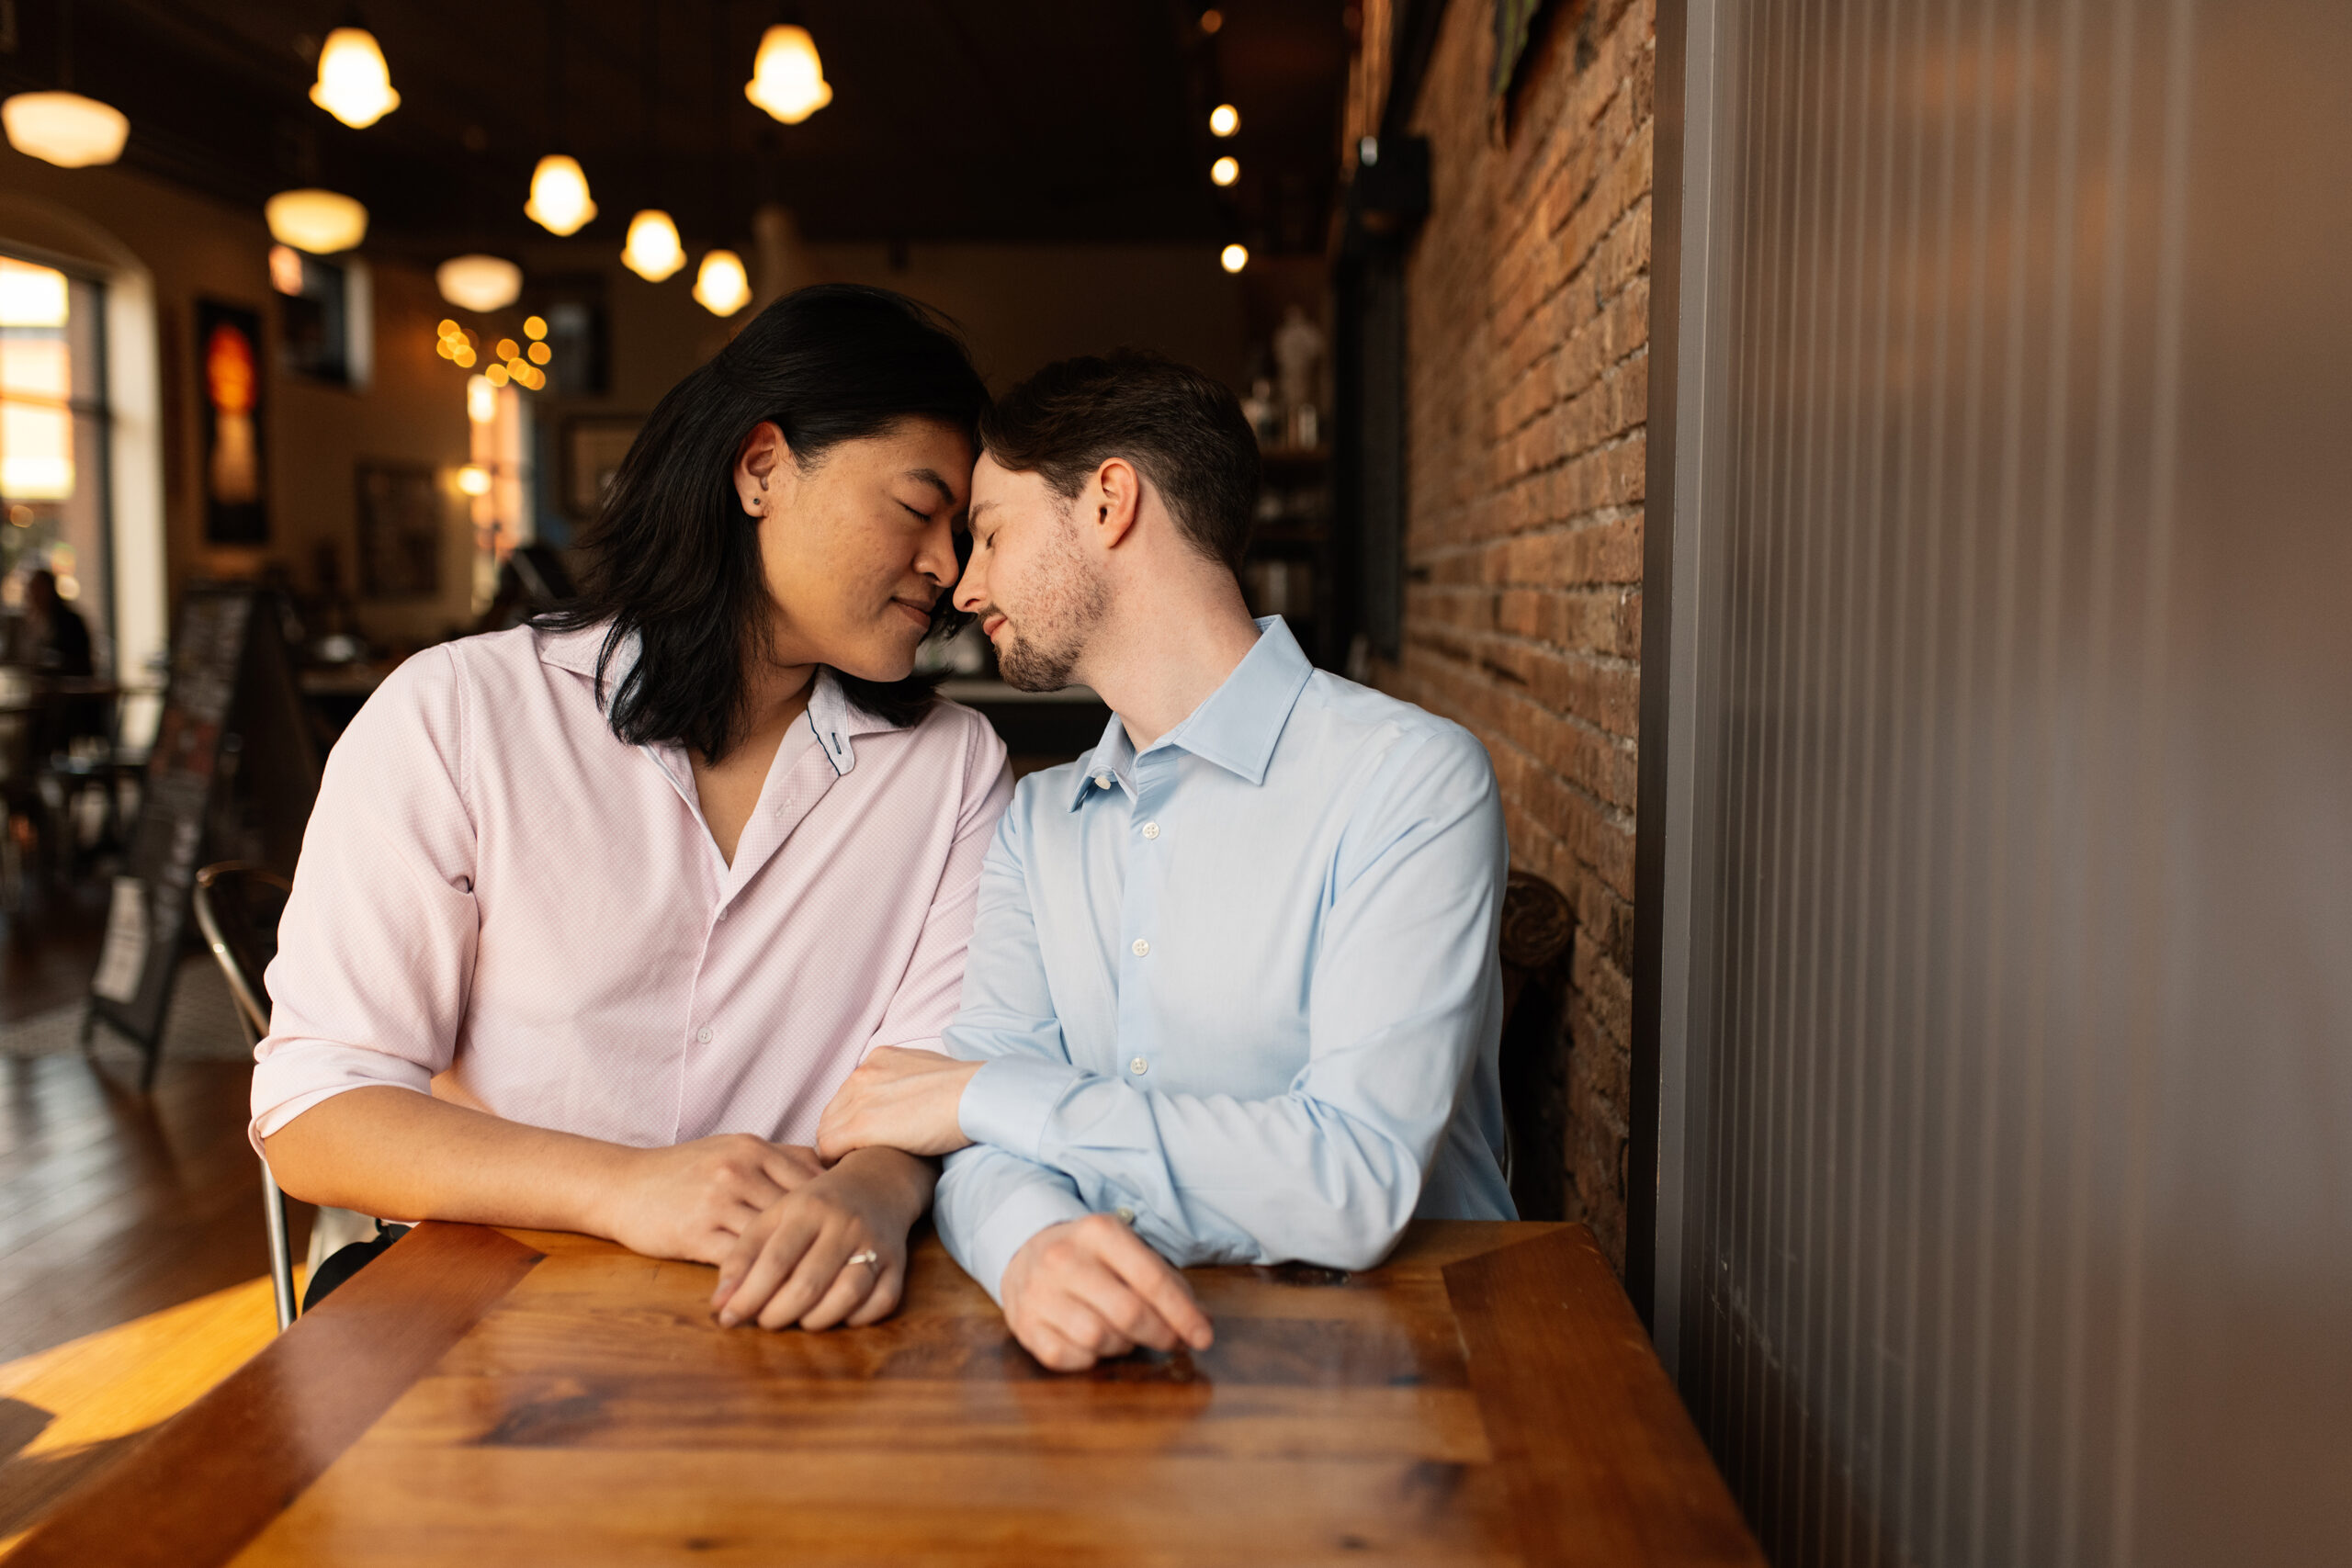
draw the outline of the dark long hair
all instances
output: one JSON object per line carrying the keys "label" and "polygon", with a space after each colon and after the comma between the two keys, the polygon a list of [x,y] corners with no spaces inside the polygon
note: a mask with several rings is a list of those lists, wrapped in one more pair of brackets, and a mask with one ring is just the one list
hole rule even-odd
{"label": "dark long hair", "polygon": [[[611,623],[596,661],[599,697],[614,654],[634,633],[639,658],[614,690],[606,716],[615,734],[628,743],[679,743],[715,763],[742,740],[745,663],[765,650],[772,625],[755,520],[742,511],[732,475],[741,443],[762,421],[777,423],[796,460],[808,467],[838,442],[876,436],[907,419],[932,419],[974,436],[988,394],[954,325],[917,302],[888,289],[829,284],[799,289],[772,303],[712,359],[685,377],[661,400],[627,454],[581,547],[586,557],[582,595],[532,622],[555,632]],[[914,721],[932,702],[936,676],[876,683],[835,671],[846,695],[861,708],[898,726]],[[943,592],[933,613],[933,634],[951,629],[962,620]]]}

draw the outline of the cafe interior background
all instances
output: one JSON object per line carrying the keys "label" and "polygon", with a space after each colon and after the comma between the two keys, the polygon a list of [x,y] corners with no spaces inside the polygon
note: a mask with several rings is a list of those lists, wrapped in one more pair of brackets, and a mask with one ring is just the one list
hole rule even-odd
{"label": "cafe interior background", "polygon": [[[1231,385],[1261,434],[1267,483],[1243,586],[1328,668],[1459,719],[1487,743],[1548,946],[1514,978],[1506,1060],[1524,1215],[1589,1224],[1766,1553],[1778,1562],[2344,1562],[2352,1551],[2352,856],[2346,833],[2347,551],[2340,502],[2347,388],[2346,17],[2324,4],[1811,5],[1793,0],[1232,0],[1232,4],[581,0],[464,7],[445,0],[0,0],[0,564],[5,581],[0,1395],[18,1400],[78,1345],[146,1369],[139,1414],[25,1482],[38,1440],[0,1429],[0,1542],[199,1389],[153,1372],[190,1337],[229,1366],[271,1335],[258,1174],[243,1138],[243,1034],[193,923],[123,910],[204,860],[291,860],[300,808],[201,813],[203,841],[141,848],[151,755],[175,683],[203,679],[188,606],[257,584],[282,671],[226,660],[219,679],[284,681],[299,737],[253,744],[244,776],[309,765],[400,659],[560,597],[570,547],[650,404],[775,297],[817,280],[884,284],[954,317],[997,389],[1057,357],[1130,344],[1172,354]],[[1029,770],[1078,754],[1105,716],[1088,694],[1012,694],[979,638],[929,652]],[[39,573],[89,632],[85,667],[40,639]]]}

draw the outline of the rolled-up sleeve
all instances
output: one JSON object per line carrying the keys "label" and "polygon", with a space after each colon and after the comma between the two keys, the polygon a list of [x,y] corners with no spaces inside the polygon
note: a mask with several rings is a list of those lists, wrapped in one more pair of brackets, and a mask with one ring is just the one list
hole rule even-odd
{"label": "rolled-up sleeve", "polygon": [[435,648],[408,660],[373,695],[333,750],[307,829],[292,894],[280,922],[280,951],[266,974],[272,1007],[271,1030],[255,1052],[250,1135],[255,1146],[311,1107],[351,1089],[387,1084],[424,1093],[454,1057],[473,971],[480,927],[474,891],[477,840],[465,770],[466,694],[459,666],[447,649]]}

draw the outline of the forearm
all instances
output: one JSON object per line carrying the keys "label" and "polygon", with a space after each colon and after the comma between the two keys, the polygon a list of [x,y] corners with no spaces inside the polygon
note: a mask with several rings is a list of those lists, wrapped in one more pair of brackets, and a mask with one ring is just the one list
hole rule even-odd
{"label": "forearm", "polygon": [[910,1155],[894,1148],[876,1146],[851,1151],[831,1168],[854,1179],[860,1188],[876,1196],[899,1222],[908,1230],[931,1204],[939,1174],[939,1161]]}
{"label": "forearm", "polygon": [[274,1177],[289,1194],[305,1201],[404,1220],[431,1218],[611,1235],[608,1204],[638,1151],[617,1145],[513,1122],[403,1089],[373,1085],[335,1095],[308,1110],[265,1140],[266,1154]]}

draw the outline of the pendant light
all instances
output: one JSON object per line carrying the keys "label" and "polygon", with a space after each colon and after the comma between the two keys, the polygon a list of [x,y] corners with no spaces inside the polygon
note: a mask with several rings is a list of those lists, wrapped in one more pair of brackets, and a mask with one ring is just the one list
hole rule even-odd
{"label": "pendant light", "polygon": [[659,283],[673,276],[687,262],[674,224],[668,212],[650,209],[639,211],[631,220],[621,260],[630,270],[649,282]]}
{"label": "pendant light", "polygon": [[744,88],[748,99],[784,124],[797,125],[831,101],[832,90],[823,78],[821,62],[813,39],[806,28],[782,23],[766,28],[755,56],[754,77]]}
{"label": "pendant light", "polygon": [[265,204],[265,218],[273,239],[282,244],[316,254],[328,254],[356,247],[365,236],[369,217],[364,205],[350,197],[322,189],[300,189],[278,193]]}
{"label": "pendant light", "polygon": [[518,299],[523,282],[521,269],[511,261],[487,254],[472,254],[451,258],[439,265],[435,272],[435,286],[445,300],[459,308],[483,313],[505,309]]}
{"label": "pendant light", "polygon": [[55,90],[15,94],[0,104],[0,127],[16,151],[62,167],[77,168],[112,164],[119,158],[127,139],[129,121],[119,109],[71,91],[71,0],[62,0],[59,6],[58,86]]}
{"label": "pendant light", "polygon": [[590,193],[584,172],[575,158],[568,154],[555,153],[541,157],[535,170],[525,214],[558,236],[569,237],[594,218],[597,209]]}
{"label": "pendant light", "polygon": [[731,250],[718,249],[707,254],[700,266],[693,293],[694,299],[717,316],[729,317],[741,310],[751,298],[748,276],[741,257]]}
{"label": "pendant light", "polygon": [[311,102],[351,129],[365,129],[399,107],[401,96],[390,86],[387,63],[375,37],[362,27],[345,26],[330,31],[320,54],[317,80],[309,92]]}

